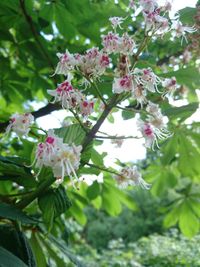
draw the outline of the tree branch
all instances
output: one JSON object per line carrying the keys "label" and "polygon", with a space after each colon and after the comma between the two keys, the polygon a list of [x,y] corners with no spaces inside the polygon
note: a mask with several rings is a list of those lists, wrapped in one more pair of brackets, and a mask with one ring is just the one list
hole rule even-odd
{"label": "tree branch", "polygon": [[104,121],[105,120],[112,109],[117,103],[119,97],[120,96],[115,94],[111,99],[109,103],[108,103],[100,117],[97,122],[89,132],[88,134],[87,134],[82,146],[83,147],[82,151],[85,150],[85,149],[88,145],[93,139],[101,126]]}
{"label": "tree branch", "polygon": [[52,69],[54,69],[54,65],[51,59],[40,41],[39,37],[40,35],[36,30],[34,26],[34,25],[33,21],[31,17],[27,12],[25,5],[25,1],[23,0],[19,0],[21,9],[26,20],[29,25],[31,31],[33,35],[35,40],[39,47],[44,57],[47,61],[49,65]]}

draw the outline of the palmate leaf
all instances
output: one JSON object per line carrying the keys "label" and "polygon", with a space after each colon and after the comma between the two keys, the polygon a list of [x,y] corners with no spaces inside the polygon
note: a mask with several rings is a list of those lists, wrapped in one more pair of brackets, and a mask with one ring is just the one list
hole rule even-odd
{"label": "palmate leaf", "polygon": [[45,222],[48,225],[49,231],[52,227],[54,218],[60,215],[66,211],[71,207],[71,202],[68,197],[66,193],[66,191],[63,186],[59,186],[58,188],[54,189],[50,189],[43,195],[38,198],[38,204],[42,212],[43,218]]}

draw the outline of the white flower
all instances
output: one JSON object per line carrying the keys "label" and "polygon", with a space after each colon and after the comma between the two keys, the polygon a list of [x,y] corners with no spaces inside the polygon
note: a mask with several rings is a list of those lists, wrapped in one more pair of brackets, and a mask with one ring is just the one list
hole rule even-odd
{"label": "white flower", "polygon": [[136,45],[132,37],[127,34],[129,33],[124,33],[121,38],[117,33],[115,33],[109,32],[108,34],[103,36],[102,39],[102,45],[104,46],[104,50],[109,54],[112,53],[117,54],[115,53],[120,53],[124,55],[132,55],[133,53],[133,49],[134,49]]}
{"label": "white flower", "polygon": [[107,54],[102,51],[99,51],[99,49],[95,47],[85,51],[87,52],[83,55],[79,55],[78,59],[77,60],[77,67],[86,77],[91,78],[97,78],[104,74],[105,71],[108,66],[109,66],[110,60]]}
{"label": "white flower", "polygon": [[197,31],[197,30],[194,26],[192,27],[187,26],[183,26],[181,22],[177,20],[173,22],[171,27],[172,31],[172,36],[175,37],[179,38],[182,37],[181,43],[183,41],[183,37],[187,42],[186,33],[193,33]]}
{"label": "white flower", "polygon": [[23,135],[27,136],[30,130],[30,126],[33,124],[34,120],[34,119],[33,115],[29,113],[24,113],[26,114],[13,114],[10,119],[10,122],[6,130],[6,133],[8,133],[12,130],[13,131],[20,137],[24,136]]}
{"label": "white flower", "polygon": [[147,103],[146,95],[146,91],[143,87],[143,86],[139,84],[135,84],[134,88],[132,92],[132,96],[138,101],[136,102],[142,106]]}
{"label": "white flower", "polygon": [[82,116],[87,118],[94,110],[94,101],[88,100],[84,99],[86,100],[83,100],[80,104],[80,112],[82,115]]}
{"label": "white flower", "polygon": [[150,13],[154,12],[157,7],[157,1],[155,0],[140,0],[139,2],[142,7],[144,12],[146,12]]}
{"label": "white flower", "polygon": [[177,82],[175,77],[171,77],[173,78],[167,78],[162,81],[162,85],[166,90],[163,95],[167,95],[168,94],[169,96],[173,94],[177,88]]}
{"label": "white flower", "polygon": [[115,176],[115,180],[116,179],[118,184],[120,188],[125,188],[128,186],[140,186],[144,189],[150,189],[150,187],[151,185],[145,182],[142,177],[140,172],[136,169],[138,168],[134,166],[135,167],[126,167],[122,169],[119,175]]}
{"label": "white flower", "polygon": [[106,35],[103,35],[102,40],[102,44],[104,48],[105,52],[109,53],[107,54],[114,53],[118,53],[119,51],[119,44],[120,38],[118,34],[116,33],[110,32]]}
{"label": "white flower", "polygon": [[58,63],[54,74],[61,74],[66,75],[70,72],[69,71],[73,70],[75,65],[76,61],[72,53],[71,55],[67,49],[66,52],[63,54],[59,53],[55,54],[57,55],[59,59],[59,63]]}
{"label": "white flower", "polygon": [[120,29],[122,29],[121,26],[122,22],[123,24],[124,18],[120,17],[110,17],[109,20],[110,21],[113,28],[114,29],[115,29],[119,26]]}
{"label": "white flower", "polygon": [[132,91],[133,89],[133,83],[132,76],[130,75],[126,75],[121,78],[114,78],[112,89],[114,93],[119,94],[123,92]]}
{"label": "white flower", "polygon": [[74,88],[68,80],[65,80],[63,83],[59,84],[56,90],[47,90],[48,94],[49,94],[54,97],[54,99],[53,103],[58,102],[60,102],[63,108],[69,109],[72,108],[76,107],[84,98],[83,94],[78,90]]}
{"label": "white flower", "polygon": [[145,139],[145,146],[148,148],[152,148],[153,151],[155,148],[155,144],[159,149],[158,140],[158,139],[165,140],[163,139],[169,138],[172,134],[168,132],[164,126],[163,119],[164,118],[159,116],[157,117],[151,117],[150,116],[149,121],[145,121],[145,122],[139,119],[137,123],[138,127],[142,134]]}
{"label": "white flower", "polygon": [[119,46],[119,48],[118,49],[121,54],[128,55],[133,55],[133,50],[136,46],[136,45],[132,37],[127,34],[129,33],[124,33],[120,39]]}
{"label": "white flower", "polygon": [[145,89],[149,90],[151,92],[156,92],[156,91],[160,93],[158,89],[158,84],[162,83],[161,82],[160,78],[154,74],[151,68],[145,69],[140,69],[136,68],[134,72],[135,76],[134,76],[137,83],[143,85]]}
{"label": "white flower", "polygon": [[55,183],[61,183],[65,176],[69,176],[71,180],[73,185],[74,185],[73,177],[78,181],[78,178],[76,174],[75,170],[77,170],[80,164],[80,153],[83,146],[75,146],[74,144],[70,145],[63,143],[63,139],[58,137],[54,134],[53,130],[49,130],[48,135],[44,143],[39,143],[37,147],[35,160],[32,164],[37,168],[39,168],[38,176],[43,166],[47,167],[51,167],[55,178],[57,179]]}
{"label": "white flower", "polygon": [[149,101],[147,106],[146,109],[147,112],[154,116],[155,114],[155,117],[158,113],[160,116],[161,112],[161,111],[158,104],[152,103],[154,102]]}
{"label": "white flower", "polygon": [[74,183],[73,179],[74,177],[77,182],[79,182],[79,180],[77,176],[75,170],[79,169],[80,161],[80,153],[81,155],[82,146],[76,146],[74,145],[70,146],[66,144],[63,144],[57,152],[55,156],[55,164],[51,165],[54,176],[58,180],[56,181],[58,184],[63,182],[65,176],[69,176],[74,187]]}

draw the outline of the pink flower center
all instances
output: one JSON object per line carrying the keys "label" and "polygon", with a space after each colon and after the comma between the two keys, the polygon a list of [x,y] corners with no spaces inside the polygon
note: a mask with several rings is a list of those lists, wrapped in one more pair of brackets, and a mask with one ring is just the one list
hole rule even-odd
{"label": "pink flower center", "polygon": [[54,138],[49,136],[49,137],[46,138],[46,143],[53,144],[55,140]]}
{"label": "pink flower center", "polygon": [[131,78],[127,76],[124,76],[120,81],[120,86],[130,88],[131,86]]}
{"label": "pink flower center", "polygon": [[88,102],[87,101],[83,101],[83,107],[87,107],[88,106]]}
{"label": "pink flower center", "polygon": [[144,132],[146,136],[152,136],[153,134],[153,132],[150,125],[146,124],[148,125],[145,125]]}

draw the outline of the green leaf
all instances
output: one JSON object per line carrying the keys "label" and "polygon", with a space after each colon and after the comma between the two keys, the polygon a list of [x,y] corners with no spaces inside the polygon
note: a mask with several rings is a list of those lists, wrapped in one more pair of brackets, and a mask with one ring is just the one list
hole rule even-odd
{"label": "green leaf", "polygon": [[199,198],[189,198],[188,203],[192,209],[195,214],[199,217],[200,217],[200,203]]}
{"label": "green leaf", "polygon": [[90,200],[94,200],[100,193],[100,186],[96,180],[92,185],[88,187],[87,191],[87,195]]}
{"label": "green leaf", "polygon": [[100,167],[103,166],[104,166],[104,164],[103,155],[102,155],[93,148],[91,150],[91,159],[94,164]]}
{"label": "green leaf", "polygon": [[160,168],[159,173],[156,174],[153,185],[152,186],[151,192],[155,195],[157,196],[161,196],[164,192],[165,194],[167,189],[175,187],[176,183],[177,185],[177,180],[175,176],[170,170],[166,169],[164,169]]}
{"label": "green leaf", "polygon": [[60,3],[56,3],[54,6],[54,14],[57,28],[58,28],[60,33],[65,37],[68,39],[75,37],[76,31],[76,29],[73,24],[73,18],[72,16],[64,6]]}
{"label": "green leaf", "polygon": [[85,137],[85,133],[81,126],[78,124],[74,124],[67,127],[63,127],[58,129],[55,129],[55,134],[64,139],[63,140],[64,142],[70,145],[74,143],[75,145],[79,145],[82,144]]}
{"label": "green leaf", "polygon": [[[50,258],[55,261],[57,267],[58,266],[65,266],[66,264],[64,260],[58,255],[58,253],[54,251],[54,250],[46,239],[41,238],[41,241],[46,248],[48,253],[49,253]],[[39,264],[38,266],[40,266]],[[46,265],[44,266],[46,267]]]}
{"label": "green leaf", "polygon": [[117,193],[119,197],[121,203],[122,203],[130,209],[134,211],[137,210],[137,205],[134,200],[134,199],[131,194],[130,194],[127,192],[120,190],[119,191],[116,187],[117,192],[118,191]]}
{"label": "green leaf", "polygon": [[60,215],[66,211],[71,207],[71,202],[67,196],[66,191],[63,186],[59,186],[58,188],[54,189],[50,189],[43,195],[38,198],[38,204],[42,212],[43,218],[45,222],[48,226],[48,229],[51,230],[53,223],[54,218]]}
{"label": "green leaf", "polygon": [[199,220],[196,216],[191,209],[191,208],[187,201],[186,201],[182,204],[181,211],[179,219],[179,226],[183,234],[188,237],[192,237],[196,234],[198,233],[199,229]]}
{"label": "green leaf", "polygon": [[114,116],[110,113],[107,118],[110,123],[114,123]]}
{"label": "green leaf", "polygon": [[194,25],[195,21],[194,17],[197,12],[197,9],[195,8],[187,7],[185,8],[178,11],[180,12],[178,12],[180,16],[180,21],[184,24]]}
{"label": "green leaf", "polygon": [[117,215],[121,212],[122,208],[119,198],[118,193],[112,185],[108,184],[104,183],[102,186],[102,208],[106,210],[108,214],[113,215],[111,216],[115,216]]}
{"label": "green leaf", "polygon": [[198,101],[193,103],[190,103],[190,104],[179,107],[173,107],[166,109],[165,109],[163,113],[168,116],[168,117],[173,119],[174,118],[181,118],[181,121],[183,121],[187,119],[189,117],[198,109],[199,105]]}
{"label": "green leaf", "polygon": [[180,131],[178,136],[179,138],[179,151],[178,149],[179,154],[180,154],[178,163],[178,167],[181,173],[186,176],[193,177],[196,175],[198,175],[200,171],[200,167],[199,162],[200,154],[196,147],[195,147],[191,141],[184,133]]}
{"label": "green leaf", "polygon": [[135,113],[134,112],[130,110],[131,111],[125,110],[122,111],[122,116],[124,120],[126,120],[131,119],[135,117]]}
{"label": "green leaf", "polygon": [[24,224],[36,224],[37,222],[37,221],[33,219],[20,210],[18,209],[13,205],[12,205],[5,203],[0,203],[0,217],[5,218],[12,220],[19,221]]}
{"label": "green leaf", "polygon": [[34,256],[28,240],[24,233],[18,229],[15,228],[14,225],[10,224],[1,224],[0,227],[0,235],[1,237],[0,242],[0,246],[6,249],[17,257],[19,258],[26,264],[30,267],[36,267],[35,257]]}
{"label": "green leaf", "polygon": [[0,160],[0,180],[10,180],[16,182],[16,183],[25,186],[23,187],[31,188],[35,187],[37,184],[36,180],[35,179],[31,173],[29,168],[25,167],[21,164],[20,164],[15,161],[19,158],[14,158],[8,157],[10,158],[2,157],[1,155]]}
{"label": "green leaf", "polygon": [[0,247],[0,265],[3,267],[28,267],[28,265],[27,265],[17,257],[13,254],[7,250],[2,247]]}
{"label": "green leaf", "polygon": [[181,207],[177,206],[175,207],[168,213],[166,215],[163,222],[164,227],[168,228],[175,225],[178,221],[179,220],[180,208]]}
{"label": "green leaf", "polygon": [[83,211],[83,209],[81,205],[76,201],[74,201],[73,203],[72,201],[72,206],[69,211],[69,212],[76,220],[76,221],[82,225],[85,225],[87,221],[87,218]]}
{"label": "green leaf", "polygon": [[45,256],[44,251],[44,249],[39,238],[39,235],[36,233],[32,232],[32,233],[31,237],[30,242],[33,252],[35,256],[36,262],[38,267],[40,266],[41,267],[46,267],[47,265]]}
{"label": "green leaf", "polygon": [[165,144],[162,145],[162,150],[163,154],[161,158],[161,162],[165,165],[171,164],[170,163],[174,158],[177,152],[178,142],[177,142],[178,140],[176,135],[176,131],[173,136],[170,139],[166,140]]}

